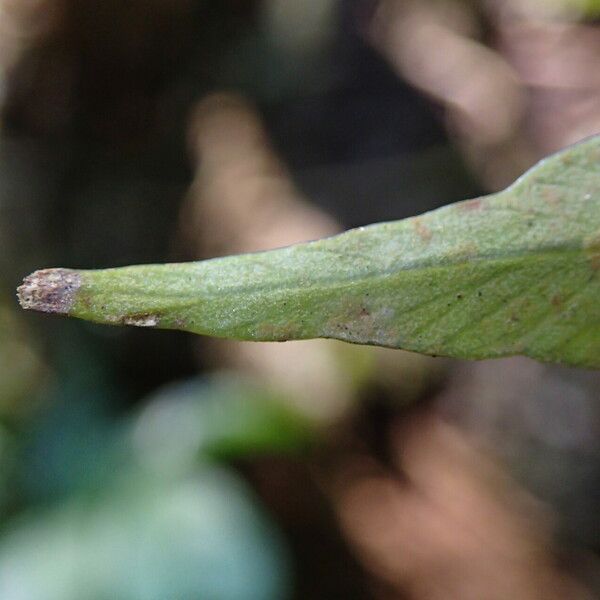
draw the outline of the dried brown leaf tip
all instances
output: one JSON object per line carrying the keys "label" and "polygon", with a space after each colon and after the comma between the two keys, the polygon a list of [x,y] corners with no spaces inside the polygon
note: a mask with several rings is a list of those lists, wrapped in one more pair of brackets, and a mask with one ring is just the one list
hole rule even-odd
{"label": "dried brown leaf tip", "polygon": [[23,308],[47,313],[68,314],[73,305],[76,293],[81,285],[81,276],[77,271],[60,268],[55,268],[36,271],[24,279],[23,284],[16,290],[19,302]]}

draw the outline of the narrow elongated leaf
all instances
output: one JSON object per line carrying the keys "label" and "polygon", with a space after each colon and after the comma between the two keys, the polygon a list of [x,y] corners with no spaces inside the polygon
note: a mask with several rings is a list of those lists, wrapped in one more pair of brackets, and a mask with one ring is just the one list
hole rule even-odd
{"label": "narrow elongated leaf", "polygon": [[416,217],[357,229],[332,238],[261,253],[221,258],[193,263],[139,266],[93,271],[50,269],[33,273],[18,290],[23,307],[64,314],[102,323],[179,329],[207,335],[248,340],[280,341],[321,337],[411,350],[428,354],[477,359],[522,354],[539,359],[600,368],[600,136],[585,141],[539,163],[504,192],[456,204]]}

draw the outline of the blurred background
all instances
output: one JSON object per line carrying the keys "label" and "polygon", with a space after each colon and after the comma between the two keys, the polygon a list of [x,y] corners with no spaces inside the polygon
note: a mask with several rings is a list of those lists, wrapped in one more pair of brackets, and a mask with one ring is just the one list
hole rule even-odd
{"label": "blurred background", "polygon": [[470,363],[324,341],[259,344],[217,341],[175,332],[112,328],[24,313],[17,308],[13,289],[34,269],[53,266],[92,268],[195,259],[265,249],[329,235],[350,227],[405,217],[504,187],[538,159],[600,130],[600,1],[591,0],[0,0],[0,597],[4,600],[179,600],[382,599],[600,599],[600,376],[593,372],[546,365],[520,358]]}

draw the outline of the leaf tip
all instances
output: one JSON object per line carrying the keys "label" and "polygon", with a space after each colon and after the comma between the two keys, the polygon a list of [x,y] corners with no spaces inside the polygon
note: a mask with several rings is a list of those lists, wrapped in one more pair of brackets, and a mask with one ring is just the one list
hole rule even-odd
{"label": "leaf tip", "polygon": [[76,294],[81,284],[81,276],[77,271],[61,268],[52,268],[36,271],[25,278],[22,285],[17,288],[17,297],[22,308],[28,310],[67,315],[70,311],[74,303]]}

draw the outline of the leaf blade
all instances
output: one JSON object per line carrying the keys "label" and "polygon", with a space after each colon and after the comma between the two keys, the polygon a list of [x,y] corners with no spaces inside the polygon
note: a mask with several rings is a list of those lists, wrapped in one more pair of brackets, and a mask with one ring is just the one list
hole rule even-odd
{"label": "leaf blade", "polygon": [[274,341],[320,337],[413,350],[421,353],[475,359],[524,354],[537,359],[600,368],[600,309],[598,305],[600,258],[600,136],[587,140],[539,163],[503,192],[451,205],[414,218],[356,229],[331,238],[267,252],[172,265],[148,265],[96,271],[77,271],[78,287],[65,310],[64,296],[58,312],[103,323],[142,325],[187,330],[196,333],[247,340]]}

